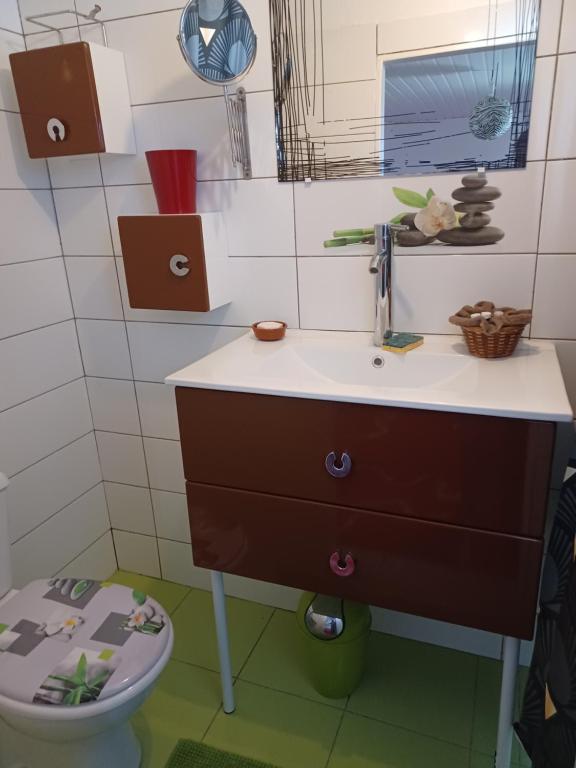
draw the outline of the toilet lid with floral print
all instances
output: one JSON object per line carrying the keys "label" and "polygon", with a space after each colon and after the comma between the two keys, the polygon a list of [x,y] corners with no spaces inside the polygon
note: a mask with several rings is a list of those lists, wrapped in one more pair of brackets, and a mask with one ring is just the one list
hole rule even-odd
{"label": "toilet lid with floral print", "polygon": [[160,605],[145,594],[120,585],[84,579],[57,578],[34,581],[0,606],[0,694],[13,700],[44,705],[77,706],[109,698],[136,683],[153,667],[163,654],[172,636],[170,620]]}

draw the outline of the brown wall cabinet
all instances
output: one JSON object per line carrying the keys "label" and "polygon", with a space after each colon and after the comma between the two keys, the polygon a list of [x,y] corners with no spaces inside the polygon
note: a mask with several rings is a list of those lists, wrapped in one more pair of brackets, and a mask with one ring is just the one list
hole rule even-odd
{"label": "brown wall cabinet", "polygon": [[222,215],[215,213],[202,214],[153,215],[147,216],[123,216],[118,219],[130,306],[136,308],[206,312],[230,302],[229,289],[227,247]]}
{"label": "brown wall cabinet", "polygon": [[29,154],[31,158],[52,157],[98,153],[131,154],[136,152],[124,57],[122,53],[94,43],[78,42],[10,54],[10,61]]}

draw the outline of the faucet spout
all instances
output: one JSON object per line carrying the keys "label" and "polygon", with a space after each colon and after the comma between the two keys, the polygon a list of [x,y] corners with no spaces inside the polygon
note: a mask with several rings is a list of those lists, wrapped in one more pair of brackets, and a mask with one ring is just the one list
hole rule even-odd
{"label": "faucet spout", "polygon": [[376,275],[376,316],[374,336],[374,344],[380,348],[385,340],[391,337],[393,333],[392,322],[392,275],[394,247],[396,232],[408,229],[406,226],[389,224],[377,224],[375,228],[375,253],[369,264],[369,271]]}

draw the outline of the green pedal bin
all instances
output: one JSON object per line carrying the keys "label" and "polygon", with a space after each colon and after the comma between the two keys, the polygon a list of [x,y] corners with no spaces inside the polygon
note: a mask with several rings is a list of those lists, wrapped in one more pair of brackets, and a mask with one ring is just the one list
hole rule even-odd
{"label": "green pedal bin", "polygon": [[316,691],[327,698],[342,698],[352,693],[361,681],[365,664],[367,645],[371,624],[371,614],[369,606],[335,597],[306,592],[301,596],[297,612],[297,621],[300,630],[299,634],[300,654],[304,670]]}

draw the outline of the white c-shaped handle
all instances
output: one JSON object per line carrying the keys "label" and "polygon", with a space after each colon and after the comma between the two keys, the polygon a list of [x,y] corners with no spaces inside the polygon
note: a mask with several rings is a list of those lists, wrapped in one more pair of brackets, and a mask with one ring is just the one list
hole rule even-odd
{"label": "white c-shaped handle", "polygon": [[171,257],[170,262],[170,269],[173,274],[178,277],[183,277],[187,275],[190,271],[189,267],[183,265],[187,264],[189,260],[186,256],[180,254],[176,254]]}

